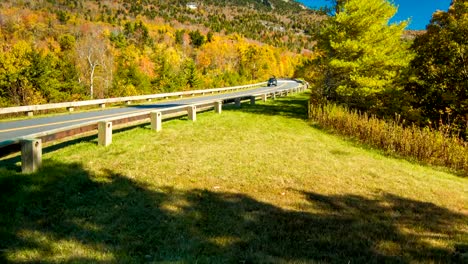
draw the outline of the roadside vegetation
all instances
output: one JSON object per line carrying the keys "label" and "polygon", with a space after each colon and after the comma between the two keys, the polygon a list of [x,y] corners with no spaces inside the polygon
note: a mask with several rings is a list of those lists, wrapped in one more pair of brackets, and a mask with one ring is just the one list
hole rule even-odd
{"label": "roadside vegetation", "polygon": [[468,56],[468,38],[462,37],[468,34],[468,1],[464,0],[453,1],[448,11],[436,11],[426,30],[413,39],[403,38],[403,32],[408,22],[389,23],[397,9],[389,0],[352,0],[346,1],[336,0],[336,13],[325,21],[318,37],[315,58],[307,63],[299,72],[314,85],[313,101],[321,104],[334,103],[356,110],[388,120],[393,120],[395,116],[399,116],[401,121],[410,127],[414,125],[433,130],[449,130],[449,135],[466,139],[468,135]]}
{"label": "roadside vegetation", "polygon": [[239,109],[227,107],[221,115],[209,112],[200,114],[195,124],[183,118],[164,122],[161,133],[154,133],[145,125],[115,133],[112,146],[97,147],[95,136],[44,148],[44,166],[39,172],[29,175],[21,175],[15,157],[0,162],[0,262],[16,263],[33,262],[108,262],[257,263],[364,262],[368,263],[395,262],[462,262],[466,260],[468,208],[467,180],[443,169],[430,167],[391,157],[362,145],[337,137],[311,125],[307,118],[308,93],[253,105],[244,105]]}
{"label": "roadside vegetation", "polygon": [[395,117],[395,120],[389,122],[364,113],[334,104],[318,105],[310,104],[310,118],[323,128],[331,129],[338,134],[354,138],[362,142],[386,151],[386,152],[407,157],[430,164],[448,167],[460,172],[460,173],[468,177],[468,143],[459,137],[452,134],[450,128],[442,126],[436,129],[427,127],[423,128],[414,125],[408,126],[403,123],[399,116]]}

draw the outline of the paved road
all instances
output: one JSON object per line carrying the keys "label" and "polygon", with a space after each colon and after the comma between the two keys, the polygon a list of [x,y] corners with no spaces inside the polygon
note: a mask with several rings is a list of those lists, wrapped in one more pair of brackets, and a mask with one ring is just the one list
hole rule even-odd
{"label": "paved road", "polygon": [[176,106],[187,105],[208,100],[226,100],[232,98],[270,92],[277,90],[293,88],[302,84],[294,81],[283,81],[279,80],[277,87],[262,87],[250,90],[226,94],[218,94],[209,96],[197,97],[183,99],[163,102],[159,103],[138,105],[119,108],[99,110],[90,112],[72,113],[63,115],[39,118],[34,118],[25,120],[5,122],[0,122],[0,143],[17,138],[24,137],[38,133],[78,124],[95,120],[101,120],[118,116],[141,112],[145,112],[152,109],[162,109]]}

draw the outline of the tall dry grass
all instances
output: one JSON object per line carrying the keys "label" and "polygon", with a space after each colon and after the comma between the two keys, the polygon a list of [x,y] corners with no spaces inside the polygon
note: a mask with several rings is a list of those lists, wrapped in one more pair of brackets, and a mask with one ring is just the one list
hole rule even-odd
{"label": "tall dry grass", "polygon": [[345,107],[330,103],[323,104],[310,104],[309,109],[309,118],[316,122],[324,128],[331,129],[340,134],[357,139],[366,144],[383,149],[387,152],[413,158],[426,163],[439,166],[445,166],[460,171],[466,176],[468,175],[468,143],[460,138],[450,133],[448,127],[442,127],[435,129],[427,127],[423,128],[413,125],[409,126],[405,126],[398,116],[393,121],[389,122],[356,110],[351,110]]}

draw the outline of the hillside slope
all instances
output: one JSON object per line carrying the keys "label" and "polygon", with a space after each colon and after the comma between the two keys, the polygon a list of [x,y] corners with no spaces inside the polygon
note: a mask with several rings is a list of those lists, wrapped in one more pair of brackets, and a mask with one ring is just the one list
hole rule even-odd
{"label": "hillside slope", "polygon": [[348,263],[462,263],[467,243],[468,199],[466,191],[467,180],[440,170],[389,157],[351,142],[340,139],[310,125],[306,120],[307,94],[250,106],[244,104],[241,109],[225,108],[222,114],[208,113],[200,114],[195,123],[182,119],[163,123],[163,130],[157,134],[144,126],[116,133],[112,145],[106,148],[97,146],[94,137],[78,140],[59,150],[53,147],[45,150],[44,170],[32,175],[18,175],[14,161],[4,161],[0,169],[0,262],[14,263],[35,262],[110,262],[140,263],[145,262],[220,263],[312,263],[317,262]]}

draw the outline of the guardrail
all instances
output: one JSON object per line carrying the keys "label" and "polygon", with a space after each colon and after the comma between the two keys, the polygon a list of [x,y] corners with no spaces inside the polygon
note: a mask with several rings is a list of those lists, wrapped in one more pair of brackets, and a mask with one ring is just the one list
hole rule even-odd
{"label": "guardrail", "polygon": [[254,104],[259,98],[265,102],[268,98],[274,99],[278,96],[287,95],[292,92],[299,92],[303,91],[307,88],[307,84],[303,84],[296,87],[249,95],[229,97],[222,100],[216,99],[199,102],[194,104],[177,106],[154,110],[150,110],[101,120],[97,120],[38,133],[22,138],[17,138],[6,141],[0,142],[0,148],[4,154],[21,151],[21,165],[23,173],[31,173],[36,171],[41,167],[42,161],[42,144],[60,139],[82,134],[91,133],[98,133],[98,145],[103,146],[109,146],[112,142],[112,129],[118,126],[127,126],[150,122],[152,130],[156,132],[161,131],[162,127],[162,120],[165,119],[186,115],[188,116],[188,120],[195,121],[197,112],[214,108],[219,115],[222,111],[223,101],[232,100],[236,107],[240,107],[242,101],[250,100],[250,104]]}
{"label": "guardrail", "polygon": [[153,99],[158,99],[174,97],[179,97],[201,95],[233,91],[261,86],[266,84],[266,82],[254,84],[223,88],[217,88],[201,90],[197,90],[181,92],[177,92],[158,94],[114,98],[91,100],[71,102],[56,103],[39,105],[33,105],[12,107],[0,108],[0,114],[13,114],[25,112],[31,117],[35,111],[41,111],[54,109],[65,108],[71,112],[77,107],[83,106],[98,105],[102,108],[104,108],[106,104],[124,102],[129,105],[133,101],[139,101],[146,100],[150,101]]}

